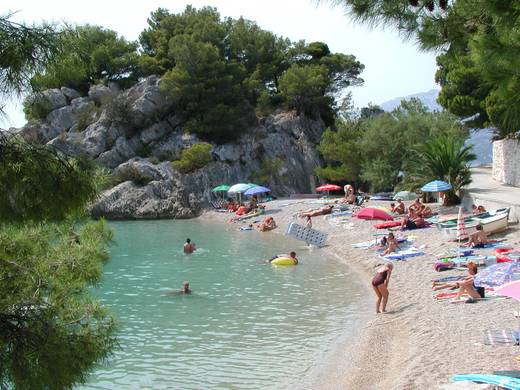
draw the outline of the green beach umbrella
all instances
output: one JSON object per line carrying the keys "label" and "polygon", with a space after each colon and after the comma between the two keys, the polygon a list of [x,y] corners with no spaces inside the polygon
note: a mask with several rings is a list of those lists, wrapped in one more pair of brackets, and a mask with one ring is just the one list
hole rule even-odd
{"label": "green beach umbrella", "polygon": [[227,192],[231,186],[223,184],[218,186],[217,186],[212,189],[212,192]]}
{"label": "green beach umbrella", "polygon": [[403,200],[412,200],[416,199],[418,195],[416,193],[408,191],[399,191],[401,192],[397,192],[394,196],[393,199],[396,200],[399,198]]}

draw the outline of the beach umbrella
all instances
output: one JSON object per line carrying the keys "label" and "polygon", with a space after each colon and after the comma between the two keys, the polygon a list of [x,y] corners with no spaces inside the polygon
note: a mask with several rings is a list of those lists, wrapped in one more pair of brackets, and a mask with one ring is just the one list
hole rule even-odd
{"label": "beach umbrella", "polygon": [[341,190],[343,188],[339,186],[332,184],[327,184],[320,186],[315,189],[318,192],[327,192],[327,195],[329,195],[329,191]]}
{"label": "beach umbrella", "polygon": [[395,194],[393,198],[395,200],[400,199],[404,201],[405,200],[413,200],[417,198],[417,194],[413,192],[407,191],[400,191]]}
{"label": "beach umbrella", "polygon": [[424,185],[421,189],[424,192],[441,192],[446,191],[452,189],[452,185],[446,182],[438,180],[435,180]]}
{"label": "beach umbrella", "polygon": [[230,187],[228,190],[229,193],[242,193],[246,191],[253,186],[249,185],[251,184],[239,183]]}
{"label": "beach umbrella", "polygon": [[[520,280],[516,280],[516,281],[511,282],[503,285],[494,289],[495,293],[499,295],[509,297],[514,299],[518,301],[520,301]],[[518,329],[520,332],[520,316],[516,312],[516,316],[518,319]]]}
{"label": "beach umbrella", "polygon": [[394,218],[384,211],[380,209],[374,208],[364,208],[353,215],[357,217],[357,218],[362,219],[367,219],[371,220],[375,219],[384,220],[394,220],[392,219]]}
{"label": "beach umbrella", "polygon": [[500,263],[487,267],[483,270],[478,272],[474,279],[475,286],[480,287],[490,287],[494,288],[515,281],[520,280],[520,262],[508,262],[506,263]]}
{"label": "beach umbrella", "polygon": [[268,188],[261,186],[255,186],[257,187],[252,187],[245,191],[244,195],[255,195],[269,192],[272,191]]}
{"label": "beach umbrella", "polygon": [[340,186],[332,184],[327,184],[320,186],[315,189],[318,192],[341,190],[342,189]]}
{"label": "beach umbrella", "polygon": [[461,239],[464,239],[468,237],[467,233],[465,229],[465,221],[462,207],[459,207],[459,211],[457,221],[457,232],[456,237],[458,241],[460,247],[460,243]]}
{"label": "beach umbrella", "polygon": [[243,193],[249,189],[250,188],[255,186],[252,184],[239,183],[234,185],[229,188],[228,193],[237,194],[238,194],[240,204],[242,201],[242,193]]}
{"label": "beach umbrella", "polygon": [[227,192],[230,188],[230,186],[228,185],[223,184],[218,186],[217,186],[212,189],[212,192]]}

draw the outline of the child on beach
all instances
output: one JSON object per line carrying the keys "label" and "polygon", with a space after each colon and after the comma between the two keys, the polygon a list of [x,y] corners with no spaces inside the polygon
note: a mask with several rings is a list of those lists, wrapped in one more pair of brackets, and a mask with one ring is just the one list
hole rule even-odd
{"label": "child on beach", "polygon": [[386,245],[386,249],[381,253],[381,257],[391,253],[396,251],[399,247],[396,239],[393,233],[389,233],[385,243]]}
{"label": "child on beach", "polygon": [[389,295],[388,286],[391,275],[393,268],[393,263],[387,263],[377,269],[376,273],[372,281],[372,285],[377,297],[376,306],[376,313],[385,313]]}

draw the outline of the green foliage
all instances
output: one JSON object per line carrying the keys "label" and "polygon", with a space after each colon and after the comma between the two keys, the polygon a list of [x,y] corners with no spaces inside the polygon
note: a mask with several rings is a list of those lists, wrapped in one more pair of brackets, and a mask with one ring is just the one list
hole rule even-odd
{"label": "green foliage", "polygon": [[329,83],[327,67],[320,65],[302,65],[294,64],[280,77],[279,84],[280,92],[287,102],[288,107],[296,109],[298,114],[305,114],[318,117],[322,108],[326,108],[330,103],[330,98],[325,96]]}
{"label": "green foliage", "polygon": [[43,220],[47,219],[60,220],[70,213],[83,213],[85,204],[95,199],[97,195],[97,186],[94,165],[86,159],[81,158],[69,161],[58,155],[49,148],[44,146],[29,144],[11,136],[0,135],[0,185],[2,189],[0,193],[0,220]]}
{"label": "green foliage", "polygon": [[131,85],[138,80],[137,65],[138,61],[137,44],[133,42],[127,42],[124,38],[118,37],[116,32],[97,26],[84,25],[86,26],[78,26],[73,30],[67,32],[63,38],[64,51],[58,56],[46,67],[45,72],[38,72],[31,81],[33,89],[38,90],[66,86],[86,92],[91,85],[98,83],[116,82],[123,87]]}
{"label": "green foliage", "polygon": [[316,174],[320,177],[334,181],[354,181],[358,179],[361,171],[361,160],[362,154],[358,144],[363,134],[361,123],[356,121],[338,121],[336,132],[328,128],[323,134],[318,149],[327,163],[327,166],[316,168]]}
{"label": "green foliage", "polygon": [[347,10],[360,20],[372,24],[387,24],[395,27],[407,37],[415,37],[421,49],[441,51],[437,59],[439,67],[436,78],[442,87],[439,102],[453,114],[472,118],[467,122],[468,126],[492,126],[496,131],[496,136],[500,138],[517,133],[520,126],[520,96],[517,92],[520,87],[520,3],[515,1],[479,0],[458,0],[450,2],[446,7],[434,7],[430,10],[427,2],[416,2],[420,6],[413,6],[411,1],[403,0],[390,1],[382,0],[341,0],[336,2],[345,4]]}
{"label": "green foliage", "polygon": [[126,98],[121,96],[120,92],[115,92],[107,95],[102,102],[102,106],[106,112],[106,116],[115,124],[119,126],[124,130],[124,134],[127,139],[129,139],[137,133],[138,127],[132,120],[133,114],[130,101]]}
{"label": "green foliage", "polygon": [[56,55],[62,51],[61,36],[52,25],[28,26],[11,21],[12,14],[0,16],[0,55],[0,94],[18,93],[24,90],[28,86],[30,78],[34,73],[42,71]]}
{"label": "green foliage", "polygon": [[71,388],[74,384],[86,382],[88,371],[93,369],[95,364],[109,356],[115,344],[113,320],[97,300],[89,296],[88,286],[100,282],[102,274],[102,264],[107,258],[106,245],[112,236],[103,221],[76,225],[70,221],[42,224],[11,224],[4,221],[0,225],[0,277],[2,281],[0,299],[0,382],[10,388],[28,389],[33,388]]}
{"label": "green foliage", "polygon": [[211,153],[212,145],[208,143],[197,143],[185,149],[181,152],[181,157],[178,161],[173,161],[172,164],[173,168],[178,170],[184,173],[188,173],[201,168],[207,165],[212,159]]}
{"label": "green foliage", "polygon": [[[341,121],[337,123],[337,131],[328,130],[323,134],[319,149],[326,161],[328,166],[315,170],[319,176],[335,181],[363,181],[368,183],[373,191],[391,190],[400,182],[400,174],[404,169],[406,162],[411,156],[414,149],[432,137],[452,137],[453,139],[464,140],[467,134],[455,117],[445,112],[428,112],[425,106],[415,98],[408,101],[402,101],[400,106],[390,113],[380,113],[376,110],[377,114],[355,119]],[[374,109],[367,109],[370,113]]]}
{"label": "green foliage", "polygon": [[[236,20],[228,18],[222,20],[216,9],[209,7],[198,9],[188,6],[182,14],[171,14],[163,8],[153,12],[148,21],[149,27],[140,36],[143,53],[140,60],[141,74],[156,72],[163,75],[161,87],[173,101],[177,114],[185,119],[185,128],[213,141],[220,142],[235,138],[254,119],[254,115],[263,116],[283,104],[296,109],[301,113],[324,117],[327,122],[333,122],[336,108],[335,97],[340,95],[345,88],[362,83],[359,75],[364,67],[352,56],[331,53],[326,44],[317,41],[307,45],[303,42],[294,43],[261,29],[253,22],[240,18]],[[302,82],[304,86],[295,85]]]}
{"label": "green foliage", "polygon": [[45,96],[40,94],[36,94],[33,99],[25,99],[23,103],[23,109],[25,116],[27,120],[33,120],[43,119],[47,116],[50,111],[51,103]]}
{"label": "green foliage", "polygon": [[253,171],[250,176],[250,181],[258,183],[267,184],[271,183],[273,177],[278,174],[284,162],[279,158],[267,158],[262,161],[259,171]]}
{"label": "green foliage", "polygon": [[463,139],[451,137],[437,136],[417,146],[413,150],[409,160],[405,165],[405,178],[402,185],[404,189],[417,190],[428,181],[435,180],[442,180],[452,184],[453,190],[447,193],[448,204],[456,204],[461,200],[457,197],[461,188],[471,183],[470,163],[476,159],[476,156],[471,152],[472,146],[465,146]]}

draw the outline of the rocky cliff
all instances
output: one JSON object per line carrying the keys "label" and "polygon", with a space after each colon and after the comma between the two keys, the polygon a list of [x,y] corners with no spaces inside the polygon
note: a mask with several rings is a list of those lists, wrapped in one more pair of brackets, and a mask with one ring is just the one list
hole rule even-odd
{"label": "rocky cliff", "polygon": [[268,182],[259,184],[269,185],[275,195],[282,196],[297,192],[310,192],[315,186],[314,168],[321,162],[315,147],[324,129],[324,124],[289,112],[276,112],[249,128],[234,143],[214,144],[211,152],[212,160],[204,167],[184,175],[172,167],[171,161],[179,159],[182,150],[200,141],[196,135],[184,133],[181,120],[175,115],[175,109],[159,89],[159,78],[151,76],[124,92],[114,87],[95,86],[90,89],[87,96],[81,96],[77,91],[67,88],[48,90],[28,98],[28,103],[38,105],[41,119],[31,121],[17,131],[26,139],[52,145],[70,156],[87,155],[112,172],[114,187],[104,192],[92,208],[93,217],[103,216],[110,219],[153,218],[189,218],[195,216],[208,205],[212,196],[211,188],[222,183],[231,184],[251,181],[252,173],[261,171],[264,161],[277,161],[275,172],[270,172]]}

